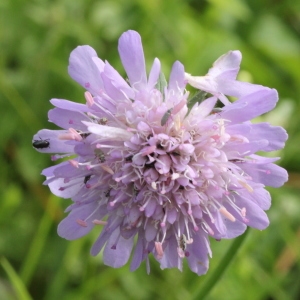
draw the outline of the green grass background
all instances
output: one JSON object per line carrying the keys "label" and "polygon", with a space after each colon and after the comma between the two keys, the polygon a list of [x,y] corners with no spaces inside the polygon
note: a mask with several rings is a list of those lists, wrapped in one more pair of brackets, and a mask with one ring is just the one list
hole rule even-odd
{"label": "green grass background", "polygon": [[51,107],[49,100],[53,98],[63,98],[84,103],[83,89],[68,76],[67,70],[69,54],[78,45],[88,44],[95,48],[101,58],[107,60],[124,75],[117,51],[117,42],[121,33],[129,29],[137,30],[142,36],[147,65],[151,64],[155,56],[161,60],[164,72],[168,76],[172,63],[179,59],[185,66],[186,71],[195,75],[204,75],[215,60],[226,51],[238,49],[243,53],[240,79],[276,88],[280,96],[280,100],[275,110],[261,117],[258,121],[265,121],[285,127],[290,136],[285,149],[272,155],[283,157],[278,163],[289,170],[290,181],[280,189],[269,189],[272,194],[273,204],[268,213],[271,222],[269,227],[262,232],[251,229],[245,241],[223,275],[217,282],[206,299],[264,299],[300,299],[300,153],[300,1],[288,0],[164,0],[99,0],[0,0],[0,7],[0,185],[0,299],[76,300],[87,299],[176,299],[181,300],[198,299],[198,294],[211,276],[233,241],[211,241],[213,253],[208,274],[199,278],[189,270],[186,264],[182,273],[176,269],[161,271],[157,263],[151,258],[151,273],[147,276],[144,263],[136,272],[130,273],[128,265],[118,270],[103,266],[101,254],[94,258],[89,255],[91,245],[99,233],[96,229],[86,237],[76,241],[69,242],[57,236],[56,229],[59,222],[64,216],[63,210],[71,201],[59,199],[50,194],[48,187],[41,185],[44,179],[40,174],[43,168],[52,165],[50,156],[37,153],[31,146],[32,136],[42,128],[55,128],[47,119],[47,112]]}

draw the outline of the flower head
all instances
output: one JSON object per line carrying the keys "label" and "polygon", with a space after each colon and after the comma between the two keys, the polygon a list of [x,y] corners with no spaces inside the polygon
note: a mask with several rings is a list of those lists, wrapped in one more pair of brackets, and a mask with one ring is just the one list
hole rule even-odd
{"label": "flower head", "polygon": [[[210,254],[209,236],[215,239],[233,238],[243,233],[248,226],[263,229],[270,223],[264,211],[270,207],[270,196],[264,186],[280,187],[287,179],[287,172],[273,163],[278,158],[267,158],[254,154],[258,151],[273,151],[283,147],[288,134],[280,127],[274,127],[266,123],[251,124],[250,120],[274,108],[278,98],[276,90],[262,86],[236,81],[241,59],[240,51],[231,51],[217,60],[206,76],[194,77],[184,72],[184,66],[178,61],[173,64],[168,84],[160,71],[160,61],[156,58],[147,77],[140,35],[134,31],[127,31],[119,38],[119,53],[129,81],[124,80],[110,64],[101,60],[90,46],[79,46],[70,54],[69,75],[85,88],[86,105],[58,99],[50,100],[55,108],[49,111],[49,120],[59,126],[62,130],[41,130],[34,137],[34,146],[38,144],[37,150],[46,153],[55,153],[53,160],[65,157],[73,157],[45,170],[41,173],[47,177],[46,183],[54,194],[63,198],[72,198],[73,204],[67,208],[68,215],[58,226],[59,235],[69,240],[80,238],[96,227],[102,227],[101,233],[91,249],[91,254],[96,256],[104,246],[103,263],[113,267],[119,267],[126,264],[132,252],[131,270],[136,270],[145,259],[149,270],[148,256],[151,252],[163,268],[182,267],[182,260],[187,259],[190,269],[199,275],[207,273]],[[209,95],[200,103],[196,103],[188,110],[189,93],[186,89],[187,83]],[[233,96],[238,99],[232,104],[226,96]]]}

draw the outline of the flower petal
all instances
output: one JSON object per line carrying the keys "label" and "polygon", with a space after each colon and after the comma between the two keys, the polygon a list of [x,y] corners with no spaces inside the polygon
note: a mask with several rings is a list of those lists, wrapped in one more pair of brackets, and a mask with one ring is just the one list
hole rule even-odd
{"label": "flower petal", "polygon": [[107,62],[104,68],[104,72],[102,74],[103,83],[105,87],[106,92],[110,97],[113,101],[117,98],[117,101],[126,100],[134,98],[134,94],[132,90],[127,83],[113,67],[108,63]]}
{"label": "flower petal", "polygon": [[81,112],[57,108],[54,108],[48,112],[48,116],[49,120],[50,121],[58,126],[67,130],[71,127],[75,128],[78,130],[86,130],[86,126],[82,124],[83,119],[85,121],[90,121],[90,118],[85,114]]}
{"label": "flower petal", "polygon": [[266,123],[258,123],[256,124],[252,124],[250,134],[246,134],[247,138],[254,140],[255,139],[259,139],[266,138],[269,142],[268,146],[263,149],[263,151],[272,151],[282,149],[288,137],[286,130],[285,131],[282,127],[276,126],[271,126],[270,124]]}
{"label": "flower petal", "polygon": [[161,260],[159,260],[161,269],[178,267],[177,268],[181,271],[182,271],[182,262],[178,255],[177,249],[178,247],[178,242],[175,236],[172,236],[168,241],[168,242],[164,250],[164,254]]}
{"label": "flower petal", "polygon": [[113,232],[112,232],[105,247],[103,254],[103,260],[104,264],[112,267],[117,268],[121,267],[126,264],[130,256],[133,246],[133,240],[134,236],[131,237],[127,239],[123,238],[120,234],[119,228],[118,228]]}
{"label": "flower petal", "polygon": [[77,178],[73,179],[73,178],[67,182],[64,178],[56,178],[54,177],[55,180],[49,182],[48,185],[52,193],[57,196],[63,198],[68,199],[66,198],[71,198],[77,194],[81,189],[83,185],[83,183],[82,178]]}
{"label": "flower petal", "polygon": [[195,121],[201,119],[202,119],[209,115],[214,107],[217,101],[217,97],[210,97],[205,100],[198,105],[194,105],[189,115],[189,118],[193,117],[194,119],[195,117]]}
{"label": "flower petal", "polygon": [[236,101],[230,105],[225,106],[220,114],[225,119],[229,120],[234,123],[244,122],[252,119],[269,111],[274,108],[278,99],[278,95],[276,90],[272,89],[263,88],[261,90],[243,97]]}
{"label": "flower petal", "polygon": [[234,238],[242,234],[246,231],[247,227],[247,225],[238,221],[233,222],[223,217],[225,226],[226,226],[227,230],[226,231],[226,235],[222,238],[230,239]]}
{"label": "flower petal", "polygon": [[[98,57],[97,54],[93,48],[89,46],[79,46],[72,51],[69,60],[69,65],[68,70],[71,77],[92,94],[95,95],[99,94],[103,88],[102,80],[100,75],[102,71],[98,66],[104,67],[104,64]],[[96,65],[93,58],[98,58],[98,59],[99,65]]]}
{"label": "flower petal", "polygon": [[242,55],[240,51],[236,50],[234,51],[230,51],[227,53],[223,55],[214,62],[213,67],[209,70],[208,75],[208,76],[234,80],[236,78],[240,68],[241,58],[242,60]]}
{"label": "flower petal", "polygon": [[147,81],[145,63],[144,54],[140,35],[136,31],[130,30],[121,35],[119,42],[118,48],[120,57],[123,65],[127,74],[132,87],[135,89],[140,90],[144,89],[146,87]]}
{"label": "flower petal", "polygon": [[185,80],[184,66],[178,61],[177,61],[173,64],[172,69],[170,75],[169,83],[168,86],[168,90],[171,91],[173,90],[173,94],[175,95],[180,95],[180,94],[184,89],[186,85]]}
{"label": "flower petal", "polygon": [[144,246],[145,239],[144,238],[144,234],[140,229],[138,236],[135,248],[132,259],[130,267],[130,271],[134,271],[139,267],[141,263],[144,259],[145,255]]}
{"label": "flower petal", "polygon": [[[77,239],[85,235],[91,231],[95,225],[91,222],[95,219],[101,219],[100,215],[99,210],[95,213],[93,212],[98,208],[98,204],[95,202],[93,202],[88,204],[78,207],[72,210],[69,214],[58,226],[58,234],[62,237],[68,240],[72,240]],[[84,220],[87,218],[86,222],[85,220],[86,226],[81,226],[76,220]],[[92,214],[93,214],[93,218],[88,218]]]}
{"label": "flower petal", "polygon": [[154,88],[158,80],[161,68],[161,64],[159,60],[160,59],[155,58],[151,69],[149,74],[148,85],[148,89],[151,90]]}
{"label": "flower petal", "polygon": [[107,225],[104,228],[99,236],[93,245],[91,249],[91,255],[96,256],[101,250],[110,237],[117,227],[119,227],[119,226],[123,220],[123,218],[122,217],[113,215],[114,216],[110,217],[107,221]]}
{"label": "flower petal", "polygon": [[132,137],[132,133],[120,128],[106,126],[84,121],[82,123],[86,125],[87,126],[89,131],[98,135],[106,139],[116,139],[121,141],[125,141],[131,138]]}
{"label": "flower petal", "polygon": [[279,187],[283,185],[288,179],[288,174],[286,170],[279,166],[272,163],[268,164],[263,164],[255,165],[257,164],[242,163],[244,164],[240,164],[241,169],[247,173],[251,177],[253,181],[261,183],[267,186],[275,187]]}
{"label": "flower petal", "polygon": [[91,112],[92,110],[88,108],[85,104],[77,103],[75,103],[71,101],[63,99],[58,99],[54,98],[50,100],[50,103],[59,108],[72,111],[87,112]]}
{"label": "flower petal", "polygon": [[287,140],[288,136],[286,132],[282,127],[276,126],[272,126],[268,123],[262,123],[250,124],[252,123],[245,124],[241,124],[229,124],[226,129],[227,133],[234,137],[235,136],[242,136],[246,137],[250,141],[260,140],[264,139],[269,141],[268,145],[262,150],[265,151],[272,151],[277,150],[283,148],[286,140]]}
{"label": "flower petal", "polygon": [[197,274],[200,275],[206,274],[208,270],[209,263],[208,258],[208,253],[210,252],[209,245],[207,239],[202,231],[198,231],[193,237],[193,242],[190,246],[189,248],[190,250],[190,254],[187,258],[190,269]]}

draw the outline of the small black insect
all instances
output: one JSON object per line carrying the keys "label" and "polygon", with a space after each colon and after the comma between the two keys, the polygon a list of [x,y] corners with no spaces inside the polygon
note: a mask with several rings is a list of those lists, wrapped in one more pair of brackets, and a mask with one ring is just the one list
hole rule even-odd
{"label": "small black insect", "polygon": [[167,122],[169,118],[171,115],[173,108],[171,108],[167,110],[163,116],[161,120],[161,126],[164,126]]}
{"label": "small black insect", "polygon": [[222,108],[213,108],[211,112],[211,114],[214,114],[222,112]]}
{"label": "small black insect", "polygon": [[237,163],[243,163],[246,161],[239,159],[231,159],[228,161],[232,162]]}
{"label": "small black insect", "polygon": [[187,244],[187,240],[185,235],[183,233],[179,238],[178,243],[179,241],[179,247],[184,251],[186,250]]}
{"label": "small black insect", "polygon": [[84,177],[84,184],[88,184],[86,183],[90,180],[91,176],[92,175],[88,175]]}
{"label": "small black insect", "polygon": [[105,192],[105,197],[110,197],[110,194],[111,188],[109,189]]}
{"label": "small black insect", "polygon": [[91,133],[80,133],[80,136],[84,139],[88,137]]}
{"label": "small black insect", "polygon": [[180,156],[180,154],[176,152],[175,152],[170,153],[174,156]]}
{"label": "small black insect", "polygon": [[104,117],[102,118],[97,122],[101,125],[106,125],[108,121],[108,119]]}
{"label": "small black insect", "polygon": [[96,158],[98,158],[101,163],[105,162],[105,155],[102,150],[101,150],[97,148],[94,150],[94,151]]}
{"label": "small black insect", "polygon": [[126,163],[127,162],[131,162],[133,157],[133,155],[131,155],[126,157],[125,158]]}
{"label": "small black insect", "polygon": [[34,140],[32,144],[34,148],[39,149],[48,148],[50,145],[49,139],[45,140],[39,139],[41,140]]}

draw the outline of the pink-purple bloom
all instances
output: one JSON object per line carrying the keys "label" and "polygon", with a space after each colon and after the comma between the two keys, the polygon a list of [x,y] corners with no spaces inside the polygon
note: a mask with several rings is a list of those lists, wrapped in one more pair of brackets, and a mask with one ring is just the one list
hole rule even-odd
{"label": "pink-purple bloom", "polygon": [[[130,269],[135,271],[145,259],[149,273],[149,254],[152,253],[163,269],[176,267],[182,270],[182,260],[186,259],[191,270],[199,275],[207,272],[211,254],[209,237],[219,240],[233,238],[242,234],[248,226],[263,230],[269,225],[269,219],[264,211],[269,209],[271,202],[270,195],[265,186],[280,187],[287,179],[287,171],[273,163],[279,158],[266,158],[254,153],[261,151],[269,152],[283,148],[287,135],[283,128],[272,126],[268,123],[251,123],[251,119],[261,115],[273,109],[278,99],[277,90],[236,80],[241,60],[241,52],[230,51],[217,60],[206,76],[194,77],[184,71],[184,67],[178,60],[173,65],[168,83],[164,81],[159,60],[155,58],[148,77],[147,76],[141,38],[137,32],[129,30],[120,37],[118,50],[129,80],[123,79],[107,61],[102,61],[90,46],[79,46],[70,54],[69,75],[85,88],[86,105],[60,99],[50,100],[55,108],[49,111],[49,120],[63,129],[57,130],[41,130],[34,137],[35,145],[46,144],[36,149],[44,153],[54,153],[53,159],[70,158],[41,172],[47,178],[45,182],[54,194],[63,198],[71,198],[73,202],[66,210],[69,214],[58,226],[58,235],[71,241],[84,236],[94,228],[102,232],[90,250],[92,255],[96,255],[104,247],[103,258],[105,264],[116,268],[125,265],[132,254]],[[203,101],[191,104],[187,84],[208,94]],[[230,102],[226,96],[236,97],[236,101]]]}

